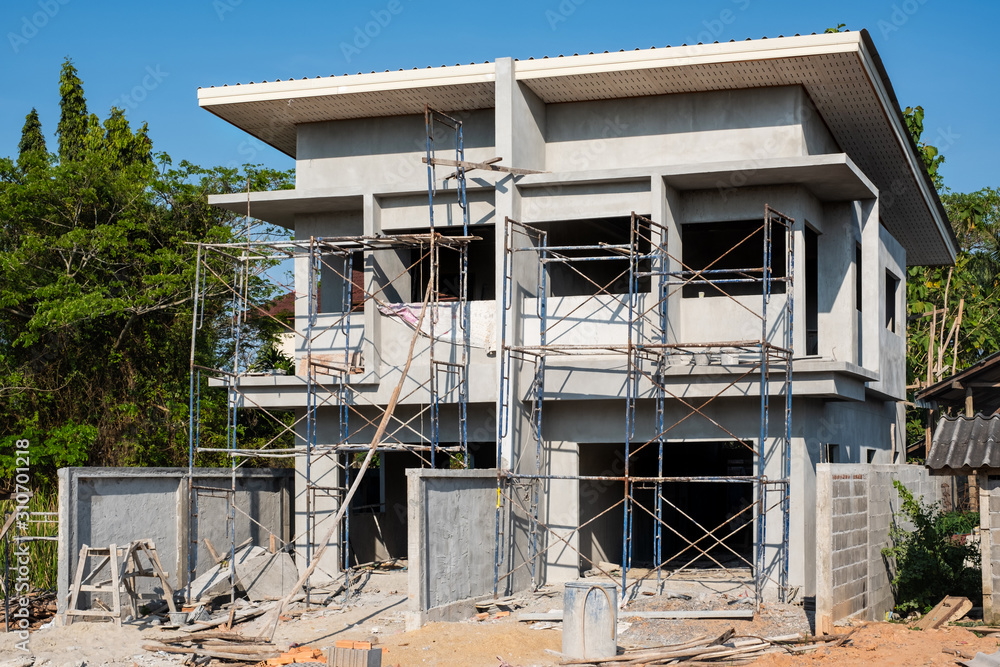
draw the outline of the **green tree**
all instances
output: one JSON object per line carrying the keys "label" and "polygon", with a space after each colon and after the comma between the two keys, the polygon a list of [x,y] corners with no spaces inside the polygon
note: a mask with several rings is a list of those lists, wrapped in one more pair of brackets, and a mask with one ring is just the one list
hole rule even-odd
{"label": "green tree", "polygon": [[60,118],[57,129],[58,143],[58,155],[61,160],[73,160],[81,157],[84,147],[89,120],[82,82],[79,77],[76,69],[71,60],[67,58],[62,65],[59,84],[60,100]]}
{"label": "green tree", "polygon": [[[997,278],[1000,268],[1000,190],[988,188],[972,193],[952,193],[944,186],[940,168],[945,159],[936,148],[923,141],[924,111],[921,106],[904,109],[904,120],[925,167],[938,190],[959,245],[955,267],[909,267],[907,278],[908,325],[907,330],[907,374],[909,387],[918,389],[929,381],[936,382],[954,370],[959,370],[1000,349],[1000,324],[994,304],[1000,296],[1000,283]],[[927,411],[910,407],[907,416],[908,442],[920,439],[926,426]],[[932,328],[934,345],[931,356]]]}
{"label": "green tree", "polygon": [[26,117],[18,147],[18,166],[23,169],[31,158],[43,157],[47,155],[47,148],[37,110],[34,107]]}
{"label": "green tree", "polygon": [[939,152],[937,148],[922,141],[924,114],[924,110],[922,106],[908,107],[903,111],[904,121],[922,159],[926,170],[930,176],[937,190],[943,190],[943,179],[939,171],[940,166],[944,163],[945,159]]}
{"label": "green tree", "polygon": [[[185,162],[175,166],[165,154],[154,155],[145,125],[133,132],[122,111],[113,108],[105,121],[86,113],[78,77],[67,60],[59,88],[72,90],[64,99],[59,158],[39,160],[27,171],[8,158],[0,159],[0,371],[0,467],[11,468],[14,440],[27,437],[32,443],[33,471],[50,479],[56,467],[67,465],[179,465],[187,461],[188,379],[196,242],[238,242],[245,220],[207,204],[207,193],[276,188],[289,183],[287,173],[255,169],[202,168]],[[222,288],[208,298],[195,361],[216,368],[232,351],[230,317],[223,310]],[[225,432],[226,406],[223,392],[204,392],[202,413],[212,431]],[[248,321],[245,332],[253,350],[271,341],[273,325],[264,317]],[[264,281],[256,278],[249,287],[250,296],[262,305],[273,296]],[[266,438],[268,426],[253,425]]]}

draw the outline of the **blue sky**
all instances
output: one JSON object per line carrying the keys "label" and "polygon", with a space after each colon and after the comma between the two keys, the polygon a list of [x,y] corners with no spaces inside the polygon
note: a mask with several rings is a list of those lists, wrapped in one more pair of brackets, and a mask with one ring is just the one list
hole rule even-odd
{"label": "blue sky", "polygon": [[[1000,97],[998,86],[1000,3],[983,1],[881,0],[822,2],[771,0],[710,0],[699,2],[628,2],[621,0],[559,0],[453,3],[412,0],[363,0],[359,2],[264,2],[260,0],[181,0],[149,4],[111,0],[2,0],[0,14],[0,155],[14,155],[25,114],[37,106],[51,147],[58,116],[58,74],[63,58],[72,56],[84,82],[89,108],[104,118],[112,105],[123,106],[133,124],[148,122],[156,149],[204,165],[258,163],[292,169],[293,161],[197,107],[196,90],[200,86],[486,61],[505,56],[520,58],[817,32],[839,23],[870,30],[902,105],[922,105],[926,111],[926,139],[943,150],[945,183],[958,192],[1000,185],[994,162],[1000,150],[995,113]],[[375,37],[358,37],[367,28]]]}

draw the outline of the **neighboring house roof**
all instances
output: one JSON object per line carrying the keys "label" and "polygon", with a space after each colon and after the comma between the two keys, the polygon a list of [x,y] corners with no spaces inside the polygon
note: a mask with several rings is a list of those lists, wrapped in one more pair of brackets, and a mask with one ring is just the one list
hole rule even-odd
{"label": "neighboring house roof", "polygon": [[942,474],[966,474],[976,471],[1000,469],[1000,414],[987,417],[978,414],[974,418],[961,417],[951,418],[945,417],[940,420],[934,433],[930,450],[926,458],[925,464],[932,472]]}
{"label": "neighboring house roof", "polygon": [[964,406],[966,389],[972,389],[975,410],[989,415],[1000,410],[1000,352],[986,357],[969,367],[937,382],[917,392],[914,399],[919,407]]}
{"label": "neighboring house roof", "polygon": [[291,291],[277,298],[268,304],[264,309],[268,315],[277,319],[286,320],[294,317],[296,293]]}
{"label": "neighboring house roof", "polygon": [[[837,143],[884,195],[880,201],[880,218],[892,235],[905,246],[909,265],[953,264],[958,245],[941,203],[903,120],[891,83],[868,31],[847,32],[549,58],[514,62],[513,77],[545,103],[614,99],[668,94],[799,85],[806,90]],[[498,64],[488,63],[204,88],[198,90],[199,105],[294,158],[298,124],[335,120],[424,113],[425,103],[448,112],[494,108]]]}

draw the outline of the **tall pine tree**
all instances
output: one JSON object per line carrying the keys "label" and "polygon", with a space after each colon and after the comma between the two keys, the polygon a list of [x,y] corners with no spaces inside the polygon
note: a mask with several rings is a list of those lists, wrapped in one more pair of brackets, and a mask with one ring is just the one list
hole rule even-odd
{"label": "tall pine tree", "polygon": [[29,153],[46,152],[46,145],[39,117],[36,109],[33,107],[30,113],[26,117],[18,147],[19,157]]}
{"label": "tall pine tree", "polygon": [[60,118],[57,129],[59,158],[63,162],[80,159],[83,153],[88,129],[88,112],[82,83],[71,60],[67,58],[63,64],[60,76]]}

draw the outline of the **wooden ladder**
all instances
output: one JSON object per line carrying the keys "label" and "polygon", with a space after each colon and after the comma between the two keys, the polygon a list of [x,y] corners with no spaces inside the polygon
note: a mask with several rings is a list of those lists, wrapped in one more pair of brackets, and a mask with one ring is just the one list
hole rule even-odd
{"label": "wooden ladder", "polygon": [[[81,548],[76,571],[64,620],[66,625],[71,624],[75,617],[87,617],[112,620],[120,627],[122,620],[123,602],[134,619],[137,615],[140,600],[159,598],[153,593],[138,593],[135,579],[142,577],[159,579],[170,612],[177,612],[173,591],[151,540],[136,540],[125,546],[111,545],[107,548],[94,548],[84,544]],[[108,594],[111,599],[111,609],[78,609],[80,593]],[[110,576],[95,583],[93,579],[106,568]],[[85,576],[91,558],[100,559]],[[143,553],[149,563],[144,566],[140,558]]]}

